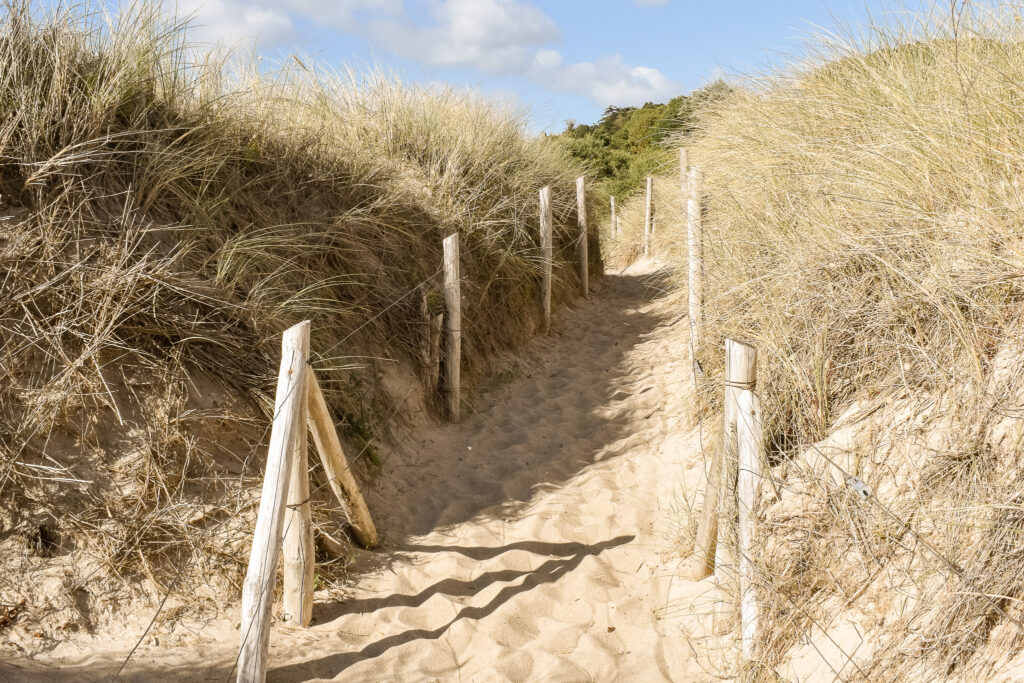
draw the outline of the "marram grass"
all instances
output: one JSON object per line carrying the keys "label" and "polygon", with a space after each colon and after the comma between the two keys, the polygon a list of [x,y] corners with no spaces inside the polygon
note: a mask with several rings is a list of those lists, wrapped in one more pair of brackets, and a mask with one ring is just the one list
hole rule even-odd
{"label": "marram grass", "polygon": [[[539,313],[538,189],[552,184],[555,216],[555,301],[576,295],[574,178],[583,172],[558,145],[528,134],[524,117],[467,92],[409,85],[386,73],[333,73],[298,57],[275,67],[237,55],[205,56],[186,41],[187,30],[150,4],[133,5],[112,18],[77,5],[47,13],[17,0],[4,3],[0,24],[0,398],[0,507],[10,549],[35,547],[15,576],[42,576],[56,565],[41,555],[68,559],[65,602],[84,585],[94,597],[123,590],[191,596],[205,584],[221,597],[239,588],[261,474],[282,330],[303,319],[312,319],[313,364],[360,468],[374,459],[374,444],[395,409],[373,383],[377,367],[397,363],[415,369],[429,334],[428,316],[441,311],[441,238],[458,231],[462,243],[463,353],[470,374],[482,370],[489,355],[529,336]],[[337,552],[341,518],[314,474],[314,521],[326,544]],[[0,582],[0,601],[16,605],[22,591],[8,573]],[[343,557],[317,569],[330,581]]]}
{"label": "marram grass", "polygon": [[[895,13],[855,33],[812,40],[805,60],[752,81],[703,115],[695,135],[675,140],[704,171],[705,334],[699,357],[707,373],[700,389],[703,424],[719,420],[724,337],[747,339],[760,349],[759,387],[764,403],[766,447],[783,500],[765,485],[758,557],[762,626],[755,678],[782,671],[798,649],[823,672],[842,671],[841,680],[987,679],[1022,651],[1024,585],[1020,407],[1024,402],[1024,279],[1024,22],[1019,8],[946,3],[924,15]],[[859,498],[839,479],[811,466],[814,444],[828,435],[843,412],[880,410],[866,435],[837,457],[870,485],[901,523]],[[826,651],[838,625],[855,614],[863,640],[848,645],[854,664],[815,653],[806,637]],[[685,265],[685,226],[681,219],[661,228],[667,242],[681,245],[680,266]],[[637,195],[622,214],[634,246],[643,198]],[[678,192],[677,168],[655,185],[659,192]],[[916,539],[923,538],[958,567],[954,572]]]}

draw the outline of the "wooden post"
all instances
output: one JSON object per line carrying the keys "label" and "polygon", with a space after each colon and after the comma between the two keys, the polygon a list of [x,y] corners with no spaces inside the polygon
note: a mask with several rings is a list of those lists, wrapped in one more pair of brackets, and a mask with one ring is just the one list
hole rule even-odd
{"label": "wooden post", "polygon": [[[703,372],[699,361],[700,339],[703,323],[702,306],[703,302],[702,265],[702,237],[700,191],[701,174],[698,168],[693,167],[683,179],[683,183],[686,188],[684,194],[687,198],[686,204],[688,259],[688,313],[690,333],[690,348],[693,371],[696,377],[702,376]],[[684,148],[681,152],[681,162],[685,161],[686,151]]]}
{"label": "wooden post", "polygon": [[719,524],[717,545],[716,580],[730,599],[724,603],[716,616],[714,630],[718,633],[728,632],[734,628],[736,617],[735,604],[730,600],[739,594],[738,567],[732,556],[732,548],[738,545],[737,533],[738,519],[736,490],[738,474],[738,441],[737,437],[739,412],[737,398],[743,390],[755,391],[756,383],[757,353],[755,347],[730,339],[725,339],[726,363],[724,398],[724,425],[719,502]]}
{"label": "wooden post", "polygon": [[425,393],[432,403],[439,394],[440,379],[441,339],[443,327],[443,313],[432,314],[430,310],[429,297],[426,282],[420,286],[420,312],[422,331],[420,342],[420,363],[422,371]]}
{"label": "wooden post", "polygon": [[585,177],[581,176],[576,181],[579,236],[579,265],[582,294],[586,299],[589,295],[589,287],[588,270],[589,266],[588,255],[588,237],[585,192]]}
{"label": "wooden post", "polygon": [[[707,474],[707,484],[693,552],[688,569],[689,577],[693,580],[699,580],[711,575],[716,569],[716,556],[724,553],[719,553],[719,511],[722,485],[730,480],[728,463],[730,456],[734,458],[736,449],[735,386],[748,386],[753,391],[756,379],[756,349],[727,338],[726,343],[726,381],[723,414],[724,427],[722,448],[714,452]],[[734,491],[736,474],[732,474],[734,482],[726,487],[729,492]]]}
{"label": "wooden post", "polygon": [[615,197],[611,195],[610,199],[611,209],[611,233],[613,238],[617,236],[618,230],[617,232],[616,210]]}
{"label": "wooden post", "polygon": [[646,180],[646,191],[645,214],[644,226],[643,247],[643,255],[645,258],[649,256],[651,247],[650,242],[651,225],[652,217],[652,207],[653,179],[649,175]]}
{"label": "wooden post", "polygon": [[741,630],[741,650],[743,658],[748,662],[753,659],[758,622],[758,608],[755,591],[755,569],[752,559],[754,526],[756,519],[754,513],[761,476],[762,444],[760,399],[752,390],[745,389],[740,391],[736,401],[737,417],[737,437],[739,462],[737,492],[738,504],[738,529],[739,579]]}
{"label": "wooden post", "polygon": [[367,550],[376,547],[378,543],[377,533],[364,500],[347,462],[324,396],[312,368],[307,369],[308,423],[328,480],[328,484],[337,500],[347,508],[354,536]]}
{"label": "wooden post", "polygon": [[247,573],[243,586],[240,628],[241,643],[237,666],[237,680],[241,683],[263,682],[265,675],[277,562],[280,553],[286,501],[296,432],[305,430],[299,419],[305,396],[306,363],[309,355],[310,322],[306,321],[286,330],[282,340],[282,355],[275,401],[275,409],[260,504]]}
{"label": "wooden post", "polygon": [[[285,619],[300,626],[309,626],[312,618],[315,560],[310,500],[307,429],[300,427],[295,429],[284,527],[283,548],[283,611]],[[300,398],[298,425],[305,426],[308,420],[307,392],[303,386]]]}
{"label": "wooden post", "polygon": [[460,379],[461,357],[461,303],[459,249],[458,233],[449,236],[443,240],[444,264],[444,295],[446,311],[445,319],[446,335],[446,373],[445,390],[449,415],[453,422],[458,423],[460,419]]}
{"label": "wooden post", "polygon": [[540,190],[540,216],[541,250],[543,266],[542,290],[543,330],[546,334],[550,330],[551,310],[552,266],[553,251],[552,242],[553,224],[551,202],[551,189],[549,185]]}

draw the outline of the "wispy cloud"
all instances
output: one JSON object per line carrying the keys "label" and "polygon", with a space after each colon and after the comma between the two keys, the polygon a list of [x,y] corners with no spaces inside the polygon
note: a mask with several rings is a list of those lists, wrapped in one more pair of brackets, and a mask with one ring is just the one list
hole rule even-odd
{"label": "wispy cloud", "polygon": [[[562,54],[555,47],[563,36],[555,21],[535,4],[521,0],[428,0],[426,16],[417,21],[401,0],[165,0],[182,14],[195,13],[198,38],[203,41],[232,43],[253,38],[261,48],[280,47],[299,39],[296,22],[302,20],[344,33],[358,36],[401,57],[426,65],[444,68],[467,68],[488,76],[518,76],[540,84],[553,91],[586,96],[598,104],[633,105],[678,94],[682,87],[654,68],[627,64],[620,55],[601,55],[588,62],[565,63]],[[639,5],[662,5],[668,0],[632,0]]]}
{"label": "wispy cloud", "polygon": [[530,63],[531,49],[557,40],[562,36],[554,21],[537,6],[514,0],[446,0],[432,4],[430,13],[434,24],[417,26],[407,15],[392,21],[370,23],[363,28],[363,34],[390,49],[400,56],[435,66],[475,68],[489,74],[521,73]]}
{"label": "wispy cloud", "polygon": [[233,44],[258,38],[262,45],[275,46],[294,39],[295,29],[291,17],[276,3],[246,2],[242,0],[180,0],[165,3],[171,11],[175,11],[181,16],[194,16],[193,37],[199,42]]}
{"label": "wispy cloud", "polygon": [[605,56],[590,62],[563,64],[561,54],[553,50],[543,50],[536,53],[534,66],[529,75],[552,89],[586,96],[599,104],[624,106],[641,104],[647,101],[664,100],[680,93],[681,86],[667,77],[657,69],[626,64],[619,55]]}

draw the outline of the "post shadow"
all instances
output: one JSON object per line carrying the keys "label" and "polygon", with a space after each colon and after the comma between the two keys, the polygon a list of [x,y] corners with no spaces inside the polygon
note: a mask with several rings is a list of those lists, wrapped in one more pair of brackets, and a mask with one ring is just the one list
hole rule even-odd
{"label": "post shadow", "polygon": [[517,595],[527,592],[540,585],[554,582],[579,566],[585,558],[598,555],[605,550],[629,543],[636,538],[632,535],[623,535],[600,543],[589,545],[574,543],[557,544],[523,542],[495,548],[462,548],[468,556],[492,557],[509,550],[537,548],[544,554],[562,554],[559,558],[550,560],[535,569],[527,571],[509,570],[489,572],[471,581],[448,579],[438,582],[417,594],[409,596],[401,595],[337,604],[329,614],[331,619],[353,612],[370,613],[379,609],[400,606],[419,606],[438,593],[457,596],[472,595],[497,582],[511,582],[525,576],[520,584],[505,587],[484,606],[465,606],[450,621],[435,629],[414,629],[383,638],[355,652],[342,652],[315,660],[294,663],[276,667],[268,671],[268,681],[300,681],[315,677],[332,678],[358,662],[380,656],[391,649],[418,640],[437,640],[454,624],[463,619],[483,619]]}

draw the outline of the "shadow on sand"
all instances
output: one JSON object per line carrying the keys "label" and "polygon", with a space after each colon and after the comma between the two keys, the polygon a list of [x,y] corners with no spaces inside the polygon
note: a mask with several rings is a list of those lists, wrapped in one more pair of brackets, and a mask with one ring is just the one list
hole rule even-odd
{"label": "shadow on sand", "polygon": [[458,548],[445,546],[442,550],[460,552],[475,559],[487,559],[515,549],[556,556],[530,571],[504,570],[485,573],[473,580],[444,579],[414,595],[394,595],[386,597],[354,601],[330,606],[321,615],[327,621],[343,614],[370,613],[380,609],[403,606],[414,607],[421,605],[434,595],[441,594],[458,597],[473,596],[496,582],[510,583],[523,579],[519,584],[506,586],[485,605],[463,607],[450,621],[434,629],[414,629],[382,638],[354,652],[343,652],[318,659],[275,667],[268,671],[268,680],[276,682],[304,681],[313,678],[332,678],[359,661],[377,657],[391,649],[418,640],[434,640],[442,637],[453,624],[463,619],[481,619],[489,615],[513,597],[543,584],[552,583],[573,570],[587,557],[597,556],[605,550],[626,544],[633,540],[635,536],[620,536],[600,543],[589,545],[577,543],[517,543],[501,547]]}

